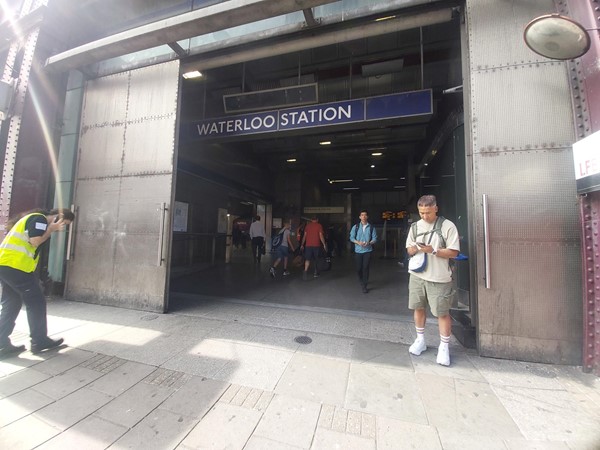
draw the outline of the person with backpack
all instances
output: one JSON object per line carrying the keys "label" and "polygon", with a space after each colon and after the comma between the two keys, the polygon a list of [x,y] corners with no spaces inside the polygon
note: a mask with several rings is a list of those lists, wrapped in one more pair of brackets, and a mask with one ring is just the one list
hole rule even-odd
{"label": "person with backpack", "polygon": [[295,251],[290,234],[290,230],[291,224],[290,220],[284,221],[282,230],[272,238],[272,244],[271,248],[275,251],[275,260],[270,269],[270,274],[273,279],[276,275],[276,268],[282,259],[283,261],[283,276],[287,276],[291,274],[288,270],[288,263],[289,249],[293,252]]}
{"label": "person with backpack", "polygon": [[377,234],[375,228],[368,221],[368,210],[361,210],[359,216],[360,222],[353,226],[350,232],[350,240],[355,246],[355,256],[356,272],[364,294],[368,293],[368,288],[369,270],[371,255],[373,250],[373,246],[377,241]]}
{"label": "person with backpack", "polygon": [[424,195],[419,199],[417,204],[420,220],[412,224],[407,236],[406,245],[407,252],[410,257],[409,264],[409,309],[414,310],[414,319],[417,337],[409,349],[410,354],[418,356],[427,349],[424,336],[426,317],[426,307],[429,306],[432,313],[437,318],[440,335],[440,343],[437,355],[437,363],[446,366],[450,366],[449,343],[451,332],[451,321],[450,310],[456,293],[452,281],[452,272],[450,266],[450,260],[456,257],[460,250],[458,230],[453,222],[437,215],[438,210],[436,197],[432,195]]}

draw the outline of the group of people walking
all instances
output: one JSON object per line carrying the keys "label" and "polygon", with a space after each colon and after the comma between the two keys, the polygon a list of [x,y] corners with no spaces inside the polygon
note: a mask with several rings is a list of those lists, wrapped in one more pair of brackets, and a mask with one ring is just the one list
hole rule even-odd
{"label": "group of people walking", "polygon": [[[449,343],[451,334],[451,322],[450,309],[454,301],[456,293],[452,279],[450,260],[458,256],[460,248],[458,231],[454,223],[438,215],[437,199],[432,195],[424,195],[416,202],[420,219],[412,224],[407,234],[406,245],[406,253],[412,260],[409,265],[409,309],[413,310],[416,335],[415,342],[408,348],[411,354],[418,356],[428,349],[425,340],[425,326],[428,308],[437,319],[440,338],[437,356],[437,363],[446,366],[450,365]],[[377,231],[369,221],[368,210],[360,210],[359,222],[351,227],[348,239],[354,246],[355,271],[363,293],[368,294],[369,271],[374,246],[378,239]],[[327,244],[323,228],[316,216],[305,227],[299,240],[304,259],[303,280],[308,280],[311,264],[313,264],[313,278],[319,277],[317,262],[321,248],[327,253]],[[288,266],[289,252],[295,250],[290,234],[290,221],[285,221],[282,231],[282,242],[276,249],[273,263],[270,269],[270,275],[275,278],[278,265],[283,261],[283,276],[289,275]],[[265,229],[261,227],[263,242]]]}
{"label": "group of people walking", "polygon": [[[0,319],[0,358],[25,351],[25,346],[12,344],[10,338],[22,305],[26,306],[31,342],[31,351],[37,353],[63,344],[63,339],[53,339],[48,336],[45,298],[35,273],[42,247],[55,232],[64,230],[76,217],[69,209],[47,211],[36,211],[27,213],[7,226],[8,232],[0,245],[0,281],[2,288]],[[417,357],[427,350],[425,339],[426,308],[437,318],[440,337],[436,363],[446,366],[450,365],[449,343],[451,332],[450,309],[454,301],[455,293],[449,261],[458,255],[460,248],[457,228],[452,222],[437,215],[439,209],[434,195],[424,195],[416,202],[420,219],[411,225],[406,241],[406,250],[409,257],[409,308],[413,310],[416,338],[408,350]],[[354,245],[356,274],[363,293],[368,293],[369,269],[374,245],[379,238],[373,225],[369,223],[367,210],[361,210],[358,223],[351,227],[348,240]],[[316,216],[304,228],[299,243],[299,248],[304,254],[303,280],[308,280],[310,267],[313,263],[313,278],[319,277],[317,262],[321,249],[328,250],[324,231]],[[288,267],[290,252],[296,251],[290,232],[291,222],[286,220],[279,235],[280,241],[276,249],[270,275],[275,278],[278,265],[283,262],[283,277],[290,274]],[[265,229],[257,215],[249,230],[254,261],[259,264],[265,248]]]}

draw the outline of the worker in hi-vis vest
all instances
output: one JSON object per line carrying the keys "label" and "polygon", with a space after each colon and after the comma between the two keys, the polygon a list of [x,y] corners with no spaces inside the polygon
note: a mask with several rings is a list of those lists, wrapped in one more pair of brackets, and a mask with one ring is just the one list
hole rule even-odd
{"label": "worker in hi-vis vest", "polygon": [[28,323],[30,328],[31,350],[34,354],[63,344],[63,339],[52,339],[48,337],[47,326],[46,301],[42,291],[38,277],[35,272],[38,263],[41,246],[48,241],[53,232],[64,230],[75,218],[74,214],[68,209],[57,209],[47,212],[42,211],[26,213],[17,220],[9,220],[7,226],[8,232],[0,245],[0,281],[2,285],[2,291],[0,321],[0,358],[25,351],[25,345],[14,346],[8,338],[14,330],[16,319],[24,302],[26,307]]}

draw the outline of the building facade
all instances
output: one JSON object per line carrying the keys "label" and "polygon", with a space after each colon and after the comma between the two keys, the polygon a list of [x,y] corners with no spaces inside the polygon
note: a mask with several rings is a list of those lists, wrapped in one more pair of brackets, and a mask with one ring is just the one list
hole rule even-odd
{"label": "building facade", "polygon": [[[360,145],[371,152],[378,146],[393,146],[400,159],[390,162],[405,184],[355,187],[366,199],[383,197],[409,210],[420,194],[435,193],[448,205],[470,259],[467,267],[459,267],[463,325],[475,330],[478,352],[484,356],[542,362],[584,365],[584,369],[598,371],[600,311],[597,298],[595,234],[597,227],[595,194],[578,195],[573,166],[572,144],[599,129],[596,60],[600,51],[597,31],[591,31],[592,48],[584,57],[567,61],[554,61],[531,52],[523,41],[523,28],[536,16],[558,13],[575,18],[589,29],[598,27],[593,1],[397,0],[381,1],[277,0],[85,2],[47,1],[12,1],[13,14],[4,13],[3,83],[15,93],[2,121],[4,160],[1,200],[2,224],[14,213],[42,205],[74,206],[79,216],[67,239],[54,242],[47,267],[52,280],[63,283],[66,298],[153,311],[168,311],[168,279],[173,263],[195,252],[226,260],[225,241],[205,240],[201,231],[189,236],[174,231],[175,215],[190,212],[189,225],[216,233],[221,225],[216,214],[234,212],[220,206],[221,186],[228,185],[228,195],[249,198],[272,225],[280,199],[287,209],[282,214],[295,214],[302,205],[345,205],[339,220],[351,221],[349,210],[358,192],[326,191],[310,167],[292,172],[275,165],[253,164],[277,143],[291,153],[287,140],[298,141],[317,129],[278,130],[269,142],[259,131],[204,141],[193,133],[209,120],[235,130],[251,129],[258,112],[286,111],[299,119],[317,114],[315,105],[324,105],[324,117],[344,102],[363,101],[365,105],[407,100],[406,93],[418,92],[430,99],[431,111],[398,110],[348,123],[321,123],[318,133],[335,129],[337,141],[348,140],[343,148],[348,171]],[[196,71],[207,75],[204,85],[182,77]],[[203,222],[208,209],[215,220]],[[135,249],[136,265],[131,265],[131,249]]]}

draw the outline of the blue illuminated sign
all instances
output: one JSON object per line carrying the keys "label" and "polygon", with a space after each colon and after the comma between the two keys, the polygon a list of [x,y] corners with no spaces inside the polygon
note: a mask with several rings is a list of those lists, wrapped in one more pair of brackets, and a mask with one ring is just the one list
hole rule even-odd
{"label": "blue illuminated sign", "polygon": [[211,119],[185,124],[182,128],[182,138],[187,137],[191,140],[245,135],[343,124],[374,120],[379,120],[432,114],[432,90],[423,90],[376,97],[285,109],[265,112],[261,112]]}

